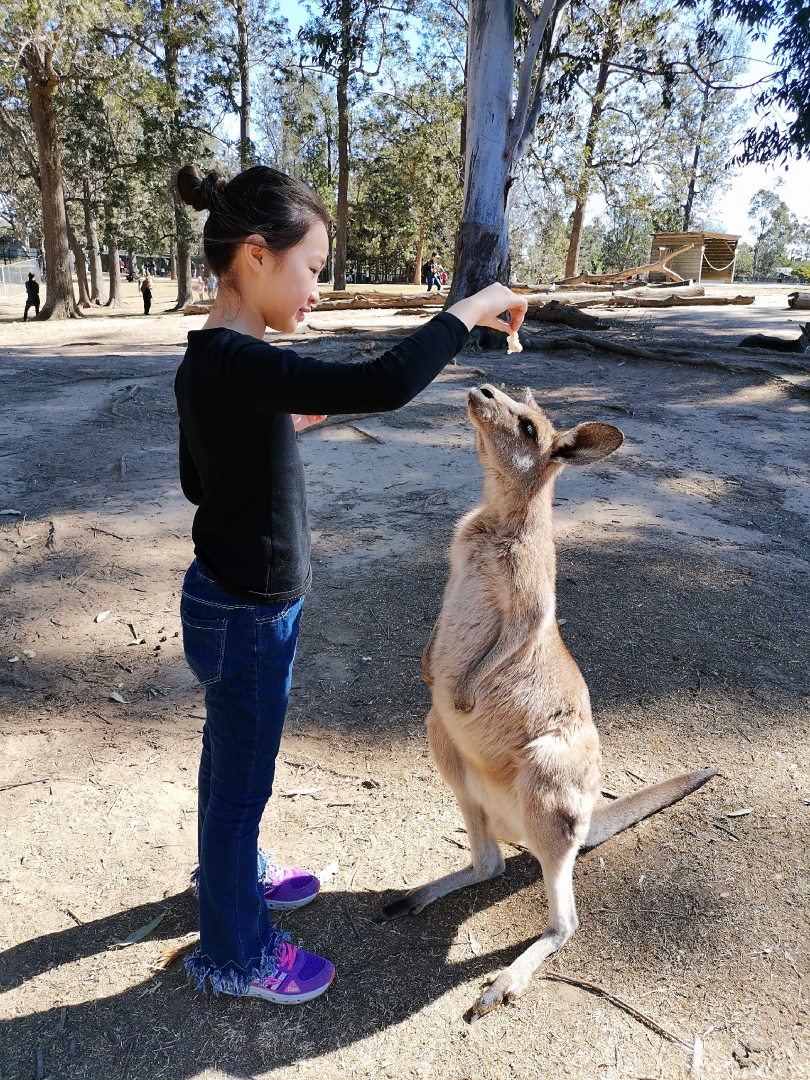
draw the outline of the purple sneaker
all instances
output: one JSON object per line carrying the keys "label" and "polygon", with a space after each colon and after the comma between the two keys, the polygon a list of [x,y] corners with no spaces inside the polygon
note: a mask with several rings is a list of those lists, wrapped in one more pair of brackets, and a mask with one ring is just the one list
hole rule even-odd
{"label": "purple sneaker", "polygon": [[311,902],[319,894],[320,884],[318,878],[309,872],[298,868],[278,866],[265,854],[264,863],[263,884],[265,901],[268,909],[288,910],[303,906]]}
{"label": "purple sneaker", "polygon": [[282,941],[275,952],[273,969],[254,979],[246,996],[258,997],[277,1004],[298,1004],[312,1000],[326,991],[334,978],[335,968],[330,962],[320,957],[293,946],[288,942]]}

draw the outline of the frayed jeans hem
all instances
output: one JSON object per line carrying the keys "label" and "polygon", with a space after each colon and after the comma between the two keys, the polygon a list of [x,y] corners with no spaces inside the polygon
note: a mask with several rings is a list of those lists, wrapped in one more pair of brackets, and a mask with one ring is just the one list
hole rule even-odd
{"label": "frayed jeans hem", "polygon": [[185,960],[186,975],[196,990],[207,992],[209,986],[214,998],[223,993],[236,996],[246,996],[251,988],[252,983],[261,977],[275,972],[278,967],[277,952],[282,941],[290,941],[290,934],[273,929],[271,942],[263,948],[261,955],[257,962],[245,970],[229,965],[219,967],[205,954],[199,948]]}

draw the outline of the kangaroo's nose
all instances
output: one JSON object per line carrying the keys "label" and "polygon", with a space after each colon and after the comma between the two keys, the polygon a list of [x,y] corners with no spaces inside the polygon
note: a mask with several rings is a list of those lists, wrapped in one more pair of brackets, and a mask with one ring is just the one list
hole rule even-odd
{"label": "kangaroo's nose", "polygon": [[489,399],[494,399],[494,395],[491,389],[487,386],[479,387],[479,392],[485,397]]}

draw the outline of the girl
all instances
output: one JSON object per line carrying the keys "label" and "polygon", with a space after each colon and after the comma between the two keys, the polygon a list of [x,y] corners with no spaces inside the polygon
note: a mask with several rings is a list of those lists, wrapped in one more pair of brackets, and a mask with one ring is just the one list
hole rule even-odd
{"label": "girl", "polygon": [[[261,816],[270,795],[288,697],[302,605],[311,583],[309,537],[302,466],[294,432],[325,418],[326,413],[358,413],[397,409],[418,394],[462,348],[475,324],[513,332],[523,320],[527,301],[498,284],[456,304],[377,359],[353,364],[316,360],[264,342],[266,328],[292,333],[319,300],[316,282],[329,254],[328,216],[318,197],[301,182],[266,166],[250,168],[230,181],[187,165],[176,177],[180,197],[199,211],[209,210],[204,229],[204,255],[221,284],[205,328],[192,332],[174,383],[180,421],[180,479],[185,496],[197,506],[193,527],[195,557],[185,577],[181,607],[185,658],[205,689],[206,711],[199,776],[198,837],[200,946],[185,964],[198,988],[286,1003],[306,1002],[327,990],[335,973],[331,962],[292,946],[288,937],[272,927],[267,909],[291,909],[312,901],[319,891],[319,881],[306,871],[278,866],[257,847]],[[512,325],[497,315],[508,310]]]}

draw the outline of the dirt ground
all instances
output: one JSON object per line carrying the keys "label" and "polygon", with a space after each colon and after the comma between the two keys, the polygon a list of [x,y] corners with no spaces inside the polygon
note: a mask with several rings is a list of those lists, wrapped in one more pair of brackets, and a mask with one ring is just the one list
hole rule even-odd
{"label": "dirt ground", "polygon": [[[316,903],[279,920],[297,942],[334,960],[339,975],[326,997],[287,1010],[254,1000],[204,998],[188,988],[180,960],[161,971],[157,958],[197,927],[187,878],[195,862],[197,761],[203,698],[183,660],[178,609],[194,511],[178,489],[173,378],[188,332],[205,320],[169,314],[171,283],[159,282],[153,318],[140,318],[134,286],[125,286],[125,308],[66,323],[21,325],[14,302],[0,303],[0,508],[22,512],[0,516],[0,885],[4,918],[0,926],[1,1080],[295,1077],[322,1080],[367,1077],[505,1080],[510,1077],[671,1078],[700,1072],[687,1053],[601,996],[536,976],[524,997],[471,1025],[463,1018],[487,974],[510,962],[544,927],[545,899],[538,866],[525,852],[504,845],[508,869],[501,879],[447,898],[412,919],[380,926],[373,919],[399,891],[464,864],[467,856],[459,811],[430,761],[422,724],[429,700],[417,661],[439,607],[453,523],[477,501],[480,473],[465,409],[466,390],[487,379],[512,390],[529,384],[558,427],[598,418],[620,424],[628,439],[619,453],[595,467],[565,472],[557,486],[559,614],[564,636],[589,682],[606,761],[605,787],[620,794],[680,770],[715,764],[721,774],[696,795],[579,859],[575,879],[581,929],[548,968],[590,981],[630,1003],[686,1044],[704,1039],[703,1077],[801,1077],[810,1073],[807,836],[810,796],[807,574],[810,557],[810,369],[742,356],[761,371],[633,361],[602,352],[468,352],[401,411],[308,431],[299,438],[307,469],[313,534],[314,588],[306,603],[289,717],[261,840],[284,862],[337,870]],[[793,329],[783,290],[771,288],[752,307],[607,313],[615,339],[691,349],[739,367],[732,347],[744,332]],[[349,361],[375,355],[422,320],[376,311],[314,314],[300,344],[315,354]],[[160,916],[160,924],[134,945],[119,943]]]}

